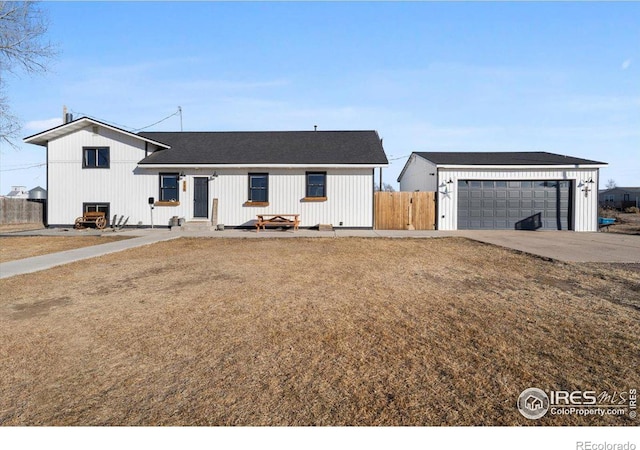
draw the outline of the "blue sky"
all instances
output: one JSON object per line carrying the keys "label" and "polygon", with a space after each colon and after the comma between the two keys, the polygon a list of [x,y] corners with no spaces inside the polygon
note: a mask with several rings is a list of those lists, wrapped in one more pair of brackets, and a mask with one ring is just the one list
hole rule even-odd
{"label": "blue sky", "polygon": [[[48,2],[41,5],[50,15],[50,38],[62,51],[48,75],[7,77],[7,91],[15,113],[24,120],[23,137],[59,124],[64,104],[77,116],[85,114],[130,130],[145,127],[183,108],[183,129],[214,131],[237,130],[313,130],[378,129],[392,165],[383,171],[384,181],[393,184],[411,151],[548,151],[607,162],[611,165],[601,172],[601,186],[611,177],[620,185],[640,185],[640,3],[596,3],[350,2],[283,3],[155,2]],[[11,185],[46,186],[44,167],[22,168],[46,162],[44,148],[23,144],[18,151],[5,146],[1,148],[0,193],[7,194]],[[180,120],[175,116],[147,130],[180,130]]]}

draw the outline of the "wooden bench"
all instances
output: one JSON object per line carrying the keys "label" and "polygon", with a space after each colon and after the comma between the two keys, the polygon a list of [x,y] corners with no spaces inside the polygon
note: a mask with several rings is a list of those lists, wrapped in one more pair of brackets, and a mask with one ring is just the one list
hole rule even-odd
{"label": "wooden bench", "polygon": [[257,215],[257,220],[255,224],[257,229],[256,232],[260,232],[259,231],[261,227],[264,231],[267,226],[288,227],[293,227],[294,231],[298,229],[300,222],[299,218],[299,214],[273,214],[271,215]]}
{"label": "wooden bench", "polygon": [[104,212],[97,212],[86,212],[80,217],[76,218],[74,227],[77,229],[83,228],[87,225],[92,224],[98,229],[102,229],[106,227],[107,221]]}

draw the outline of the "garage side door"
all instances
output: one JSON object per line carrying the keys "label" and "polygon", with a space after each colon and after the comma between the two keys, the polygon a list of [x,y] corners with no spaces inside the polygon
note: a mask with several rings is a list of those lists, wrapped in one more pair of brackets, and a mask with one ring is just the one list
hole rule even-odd
{"label": "garage side door", "polygon": [[570,181],[489,181],[459,180],[458,185],[458,229],[535,229],[539,228],[557,230],[568,230],[571,223],[570,186]]}

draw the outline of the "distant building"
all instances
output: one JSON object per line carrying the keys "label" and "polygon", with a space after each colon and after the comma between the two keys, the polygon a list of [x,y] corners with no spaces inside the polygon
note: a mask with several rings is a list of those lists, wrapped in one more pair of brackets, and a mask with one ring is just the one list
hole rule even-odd
{"label": "distant building", "polygon": [[640,187],[617,187],[599,191],[598,199],[601,207],[606,207],[618,209],[624,209],[630,207],[640,207]]}
{"label": "distant building", "polygon": [[12,188],[10,192],[6,195],[6,198],[15,199],[25,199],[29,198],[29,192],[26,188],[26,186],[12,186]]}
{"label": "distant building", "polygon": [[38,186],[28,191],[28,198],[32,200],[46,200],[47,198],[47,193],[46,189],[45,189],[40,186]]}

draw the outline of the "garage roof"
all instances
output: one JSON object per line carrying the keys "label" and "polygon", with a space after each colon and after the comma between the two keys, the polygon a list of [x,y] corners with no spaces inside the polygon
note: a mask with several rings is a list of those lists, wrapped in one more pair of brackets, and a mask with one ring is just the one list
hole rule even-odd
{"label": "garage roof", "polygon": [[607,164],[602,162],[545,152],[413,152],[417,155],[437,165],[480,165],[484,166],[491,165],[599,165]]}

